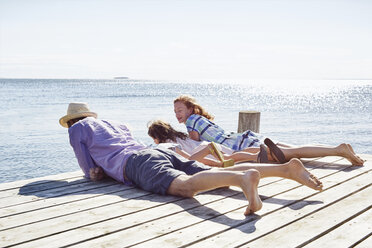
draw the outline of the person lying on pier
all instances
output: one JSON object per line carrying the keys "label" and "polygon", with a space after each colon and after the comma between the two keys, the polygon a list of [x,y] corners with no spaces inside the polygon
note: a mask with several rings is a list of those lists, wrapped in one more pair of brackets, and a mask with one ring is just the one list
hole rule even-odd
{"label": "person lying on pier", "polygon": [[248,215],[261,209],[262,205],[257,188],[260,178],[271,177],[280,177],[290,179],[316,190],[322,190],[322,183],[304,167],[300,160],[294,159],[284,164],[251,165],[247,163],[226,168],[212,168],[196,161],[188,160],[168,149],[152,149],[141,144],[135,140],[126,125],[112,121],[97,119],[97,114],[90,111],[87,103],[70,103],[67,110],[67,115],[60,118],[59,123],[64,127],[68,128],[70,143],[73,149],[79,165],[86,177],[94,181],[99,180],[107,176],[125,184],[131,184],[148,191],[164,195],[168,194],[185,197],[192,197],[197,193],[227,186],[236,186],[241,188],[249,204],[243,214]]}
{"label": "person lying on pier", "polygon": [[274,143],[271,139],[267,138],[260,134],[248,130],[242,133],[229,133],[216,124],[212,122],[213,116],[206,111],[193,97],[185,95],[181,95],[174,100],[174,109],[175,115],[179,123],[185,123],[190,138],[197,141],[206,141],[218,143],[228,147],[235,151],[247,151],[253,153],[258,153],[260,145],[265,144],[268,148],[268,156],[271,161],[276,161],[282,163],[286,162],[293,158],[312,158],[330,156],[340,156],[347,159],[353,165],[362,166],[365,161],[357,156],[350,144],[343,143],[337,146],[314,145],[302,146],[295,146],[282,143]]}
{"label": "person lying on pier", "polygon": [[251,153],[243,151],[237,152],[223,145],[220,145],[213,142],[197,141],[190,139],[187,134],[176,130],[168,123],[161,120],[155,120],[148,123],[148,135],[153,139],[155,144],[157,144],[161,147],[172,149],[179,154],[190,160],[195,160],[210,166],[217,167],[228,167],[234,165],[235,162],[247,162],[251,161],[262,163],[268,163],[268,159],[266,151],[262,144],[260,152],[255,153]]}

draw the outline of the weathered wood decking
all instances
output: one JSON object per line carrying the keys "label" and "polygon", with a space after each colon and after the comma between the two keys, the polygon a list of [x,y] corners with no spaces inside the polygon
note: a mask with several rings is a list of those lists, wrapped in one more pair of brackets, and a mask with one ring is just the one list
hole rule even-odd
{"label": "weathered wood decking", "polygon": [[313,160],[304,160],[306,167],[322,180],[325,191],[317,192],[292,181],[275,178],[261,179],[259,193],[264,202],[263,208],[255,214],[245,218],[243,213],[247,203],[241,191],[237,189],[220,189],[198,195],[193,199],[186,199],[170,196],[155,195],[138,189],[125,186],[110,180],[98,183],[85,180],[80,172],[69,173],[4,184],[0,185],[0,247],[61,247],[65,246],[88,247],[124,247],[128,246],[141,247],[279,247],[372,247],[372,186],[372,155],[362,155],[367,161],[364,167],[351,167],[348,162],[338,157],[330,157]]}

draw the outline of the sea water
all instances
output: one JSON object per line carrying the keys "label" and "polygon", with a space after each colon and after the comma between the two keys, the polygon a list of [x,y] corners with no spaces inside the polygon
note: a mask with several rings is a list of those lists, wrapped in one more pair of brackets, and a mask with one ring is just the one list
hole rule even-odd
{"label": "sea water", "polygon": [[239,110],[253,110],[261,112],[260,133],[279,141],[296,145],[315,143],[334,145],[344,142],[350,143],[357,153],[372,154],[372,80],[366,80],[260,80],[244,80],[239,82],[196,81],[115,80],[27,79],[0,79],[0,183],[79,170],[73,151],[69,144],[67,129],[60,126],[57,120],[67,113],[68,102],[87,102],[92,110],[98,113],[99,118],[115,120],[126,123],[130,126],[135,137],[150,146],[152,141],[147,134],[147,123],[154,119],[162,119],[171,123],[177,130],[186,131],[184,125],[178,124],[173,112],[173,100],[182,93],[194,96],[200,104],[215,116],[215,122],[229,131],[237,131]]}

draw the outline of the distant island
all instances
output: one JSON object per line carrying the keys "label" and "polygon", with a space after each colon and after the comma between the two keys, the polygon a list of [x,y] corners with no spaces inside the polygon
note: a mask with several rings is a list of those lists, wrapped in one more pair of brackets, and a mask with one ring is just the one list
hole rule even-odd
{"label": "distant island", "polygon": [[129,77],[114,77],[114,79],[129,79]]}

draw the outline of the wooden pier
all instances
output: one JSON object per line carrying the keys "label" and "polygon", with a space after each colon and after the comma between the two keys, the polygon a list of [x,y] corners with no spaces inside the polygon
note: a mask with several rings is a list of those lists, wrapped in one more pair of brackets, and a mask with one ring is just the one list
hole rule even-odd
{"label": "wooden pier", "polygon": [[361,155],[367,161],[363,167],[352,167],[349,162],[339,157],[328,157],[320,159],[303,160],[305,166],[323,182],[325,188],[321,193],[285,179],[275,178],[262,179],[259,186],[259,192],[264,204],[262,209],[255,214],[245,217],[243,213],[247,203],[241,191],[236,188],[225,188],[203,193],[192,199],[188,199],[171,196],[161,196],[123,185],[111,180],[96,183],[83,179],[81,171],[9,183],[0,184],[0,247],[152,247],[325,247],[372,247],[372,172],[372,155]]}

